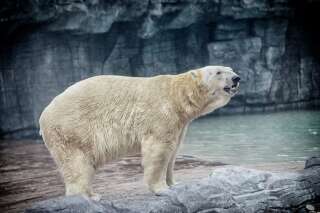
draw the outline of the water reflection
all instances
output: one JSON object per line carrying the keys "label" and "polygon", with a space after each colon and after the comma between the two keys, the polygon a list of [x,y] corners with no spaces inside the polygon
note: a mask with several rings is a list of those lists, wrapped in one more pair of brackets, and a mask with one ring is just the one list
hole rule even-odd
{"label": "water reflection", "polygon": [[199,119],[193,122],[188,131],[185,142],[180,153],[194,155],[204,158],[216,161],[233,164],[249,164],[262,163],[281,162],[304,161],[308,156],[320,155],[320,111],[292,111],[288,112],[282,112],[263,114],[210,117]]}

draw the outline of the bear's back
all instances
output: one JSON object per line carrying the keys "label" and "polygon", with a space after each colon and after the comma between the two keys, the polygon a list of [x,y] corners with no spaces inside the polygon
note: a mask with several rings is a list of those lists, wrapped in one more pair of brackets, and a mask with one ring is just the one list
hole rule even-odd
{"label": "bear's back", "polygon": [[41,127],[45,123],[50,123],[51,126],[64,126],[64,128],[75,128],[75,126],[86,125],[90,122],[103,119],[107,114],[110,118],[120,116],[119,112],[126,112],[138,103],[148,103],[153,104],[154,99],[159,99],[159,96],[166,96],[161,93],[167,93],[163,89],[167,83],[168,76],[145,77],[134,77],[107,75],[100,75],[83,80],[76,83],[67,88],[66,90],[54,98],[41,114],[39,122]]}

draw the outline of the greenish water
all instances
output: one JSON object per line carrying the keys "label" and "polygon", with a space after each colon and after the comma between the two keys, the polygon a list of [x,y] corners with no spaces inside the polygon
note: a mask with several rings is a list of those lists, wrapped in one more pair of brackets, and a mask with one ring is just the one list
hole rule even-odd
{"label": "greenish water", "polygon": [[212,116],[196,120],[190,126],[183,146],[180,153],[182,154],[195,155],[202,158],[233,164],[257,164],[262,163],[285,162],[303,161],[309,157],[320,154],[320,111],[292,111],[288,112],[283,112],[259,114],[248,115]]}

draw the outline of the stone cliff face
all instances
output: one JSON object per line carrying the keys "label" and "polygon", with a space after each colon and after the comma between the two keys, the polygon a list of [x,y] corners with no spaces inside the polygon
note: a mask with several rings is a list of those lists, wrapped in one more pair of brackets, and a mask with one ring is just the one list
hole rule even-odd
{"label": "stone cliff face", "polygon": [[95,0],[13,1],[1,1],[0,22],[1,31],[0,64],[0,128],[2,137],[33,137],[37,136],[38,118],[42,110],[56,95],[75,82],[94,75],[107,74],[142,76],[151,76],[159,74],[172,74],[207,65],[220,65],[231,66],[243,79],[240,93],[228,106],[215,113],[270,111],[291,108],[319,107],[320,91],[320,78],[317,45],[312,43],[317,31],[305,24],[309,21],[316,5],[312,2],[301,4],[287,0],[227,0],[223,1],[215,0],[187,1],[170,0],[112,1]]}

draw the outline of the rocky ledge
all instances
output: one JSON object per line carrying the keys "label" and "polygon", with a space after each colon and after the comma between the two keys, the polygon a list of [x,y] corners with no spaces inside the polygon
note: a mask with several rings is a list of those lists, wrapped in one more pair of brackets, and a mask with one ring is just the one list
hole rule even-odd
{"label": "rocky ledge", "polygon": [[314,158],[308,159],[304,170],[296,172],[270,172],[234,166],[217,167],[207,178],[177,184],[161,196],[132,197],[119,200],[96,202],[89,200],[79,196],[69,197],[62,197],[48,200],[37,203],[25,211],[27,212],[106,212],[110,213],[117,212],[166,212],[170,213],[175,212],[233,212],[316,212],[320,199],[320,158]]}

